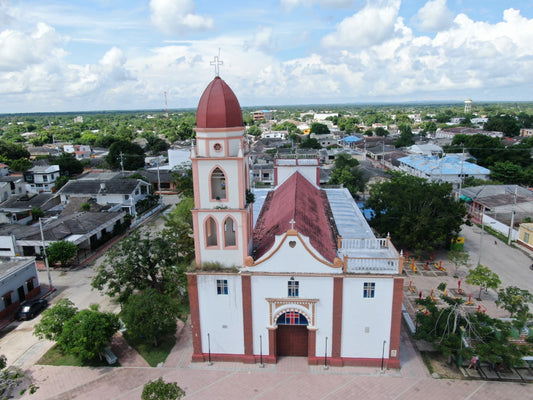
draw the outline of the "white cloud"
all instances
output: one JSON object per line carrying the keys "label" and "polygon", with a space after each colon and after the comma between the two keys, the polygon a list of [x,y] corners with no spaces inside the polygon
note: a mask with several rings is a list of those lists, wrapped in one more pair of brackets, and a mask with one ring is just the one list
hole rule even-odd
{"label": "white cloud", "polygon": [[33,31],[25,32],[11,29],[0,32],[0,70],[7,71],[16,71],[27,67],[28,65],[42,63],[52,59],[59,59],[65,55],[65,51],[58,46],[66,42],[53,28],[44,23],[39,23]]}
{"label": "white cloud", "polygon": [[436,32],[450,27],[454,17],[452,12],[447,7],[446,0],[430,0],[423,7],[418,10],[417,14],[413,17],[412,22],[417,28],[423,31]]}
{"label": "white cloud", "polygon": [[362,48],[378,44],[388,39],[394,34],[394,30],[397,19],[400,6],[400,0],[380,0],[378,1],[368,1],[365,7],[354,15],[346,18],[337,25],[336,31],[325,36],[322,40],[322,45],[325,47]]}
{"label": "white cloud", "polygon": [[287,10],[292,10],[299,6],[310,7],[316,4],[320,5],[324,8],[348,8],[352,6],[354,2],[353,0],[280,0],[280,4]]}
{"label": "white cloud", "polygon": [[195,6],[193,0],[150,0],[151,16],[151,20],[161,30],[168,34],[183,34],[192,31],[198,31],[211,30],[214,25],[212,17],[205,17],[195,13]]}
{"label": "white cloud", "polygon": [[244,42],[244,49],[247,50],[253,48],[265,52],[271,52],[275,50],[275,46],[273,36],[273,29],[270,27],[259,27],[255,32],[252,40],[248,40]]}

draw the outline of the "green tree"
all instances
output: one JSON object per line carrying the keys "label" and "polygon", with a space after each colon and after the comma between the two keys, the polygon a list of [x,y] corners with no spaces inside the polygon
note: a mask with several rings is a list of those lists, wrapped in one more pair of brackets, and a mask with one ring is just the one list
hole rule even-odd
{"label": "green tree", "polygon": [[178,400],[182,398],[186,395],[185,391],[178,386],[176,382],[167,383],[160,377],[157,381],[150,381],[143,387],[143,391],[141,396],[142,400]]}
{"label": "green tree", "polygon": [[193,190],[192,169],[191,165],[187,163],[184,163],[177,167],[178,168],[173,169],[171,173],[173,178],[173,181],[178,191],[182,196],[187,197],[193,197]]}
{"label": "green tree", "polygon": [[524,183],[523,168],[519,165],[515,164],[510,161],[503,162],[497,162],[490,167],[491,171],[491,179],[504,184],[519,184]]}
{"label": "green tree", "polygon": [[305,139],[300,142],[299,147],[299,148],[304,149],[321,149],[322,147],[318,141],[317,139],[307,136]]}
{"label": "green tree", "polygon": [[175,299],[165,294],[161,294],[152,289],[147,289],[138,294],[134,294],[130,296],[123,305],[120,316],[127,328],[128,335],[135,337],[143,337],[148,341],[153,342],[154,346],[158,347],[160,339],[170,335],[175,335],[177,328],[177,318],[186,318],[187,310]]}
{"label": "green tree", "polygon": [[185,223],[192,229],[193,224],[192,219],[192,213],[191,211],[194,206],[194,199],[191,197],[185,197],[169,212],[164,216],[165,223],[165,227],[172,230],[177,231],[182,230],[183,228],[182,224]]}
{"label": "green tree", "polygon": [[64,153],[58,157],[50,157],[49,161],[51,165],[59,165],[60,169],[62,175],[73,176],[82,173],[84,169],[83,164],[78,160],[77,160],[73,154]]}
{"label": "green tree", "polygon": [[57,340],[58,345],[67,353],[79,357],[83,360],[88,360],[93,359],[100,354],[120,327],[120,323],[118,318],[115,314],[107,312],[99,312],[97,306],[93,306],[92,308],[79,311],[64,324],[63,329]]}
{"label": "green tree", "polygon": [[313,122],[310,127],[310,133],[319,134],[328,134],[331,132],[330,131],[327,125],[316,122]]}
{"label": "green tree", "polygon": [[376,135],[376,136],[385,137],[389,135],[389,131],[382,127],[377,127],[374,131]]}
{"label": "green tree", "polygon": [[396,246],[417,251],[432,251],[436,248],[445,246],[452,238],[458,236],[466,211],[464,204],[456,202],[451,193],[453,187],[449,184],[430,182],[425,179],[404,174],[392,173],[390,181],[373,184],[366,206],[373,210],[373,216],[370,222],[374,229],[381,235],[385,235],[389,232]]}
{"label": "green tree", "polygon": [[254,125],[253,125],[247,130],[247,134],[254,136],[261,136],[262,132],[261,129]]}
{"label": "green tree", "polygon": [[21,158],[29,159],[30,154],[22,145],[10,143],[0,139],[0,154],[7,160],[17,160]]}
{"label": "green tree", "polygon": [[62,298],[57,301],[56,304],[43,312],[41,320],[35,325],[33,334],[40,339],[45,339],[55,341],[57,342],[62,333],[64,324],[77,313],[77,309],[71,301],[67,298]]}
{"label": "green tree", "polygon": [[466,278],[467,283],[480,286],[480,290],[479,292],[478,299],[481,299],[481,293],[483,288],[487,289],[490,288],[496,290],[501,283],[499,276],[488,268],[480,264],[474,269],[470,270]]}
{"label": "green tree", "polygon": [[467,268],[469,261],[469,252],[463,250],[455,249],[454,250],[450,250],[448,253],[448,260],[455,265],[455,269],[454,276],[457,276],[458,272],[458,268],[462,266]]}
{"label": "green tree", "polygon": [[514,116],[508,115],[499,115],[495,116],[489,117],[488,121],[484,125],[484,130],[491,131],[498,131],[503,132],[507,136],[518,136],[520,133],[520,127],[517,120]]}
{"label": "green tree", "polygon": [[498,298],[496,301],[496,305],[509,312],[511,317],[515,317],[524,323],[533,316],[529,311],[529,307],[528,303],[533,303],[533,295],[528,291],[515,286],[511,286],[498,290]]}
{"label": "green tree", "polygon": [[54,187],[55,191],[59,190],[60,189],[70,180],[69,176],[59,176],[54,183]]}
{"label": "green tree", "polygon": [[402,124],[404,125],[399,125],[400,135],[398,139],[394,142],[394,146],[397,148],[401,147],[405,147],[413,145],[415,143],[414,138],[414,136],[411,129],[411,126],[406,124]]}
{"label": "green tree", "polygon": [[329,183],[332,184],[337,185],[341,184],[348,189],[353,197],[357,196],[357,193],[364,191],[366,180],[365,180],[362,172],[359,167],[359,163],[356,159],[345,153],[338,154],[335,159],[334,167],[331,174]]}
{"label": "green tree", "polygon": [[146,232],[142,235],[137,231],[132,233],[111,250],[108,253],[105,260],[98,268],[92,282],[93,287],[104,292],[112,297],[117,296],[120,303],[124,303],[130,295],[136,291],[151,288],[162,294],[170,294],[186,296],[187,283],[184,273],[185,267],[191,262],[194,251],[193,243],[188,230],[176,232],[170,230],[155,234]]}
{"label": "green tree", "polygon": [[121,161],[125,170],[135,170],[144,167],[145,154],[141,146],[130,141],[119,141],[111,144],[108,155],[106,156],[106,160],[112,168],[121,168]]}
{"label": "green tree", "polygon": [[32,219],[35,221],[39,220],[40,217],[41,219],[44,215],[44,212],[39,208],[37,207],[32,207],[31,210]]}
{"label": "green tree", "polygon": [[53,243],[47,248],[47,255],[50,263],[54,264],[58,262],[63,266],[68,265],[73,259],[77,255],[78,249],[77,245],[71,242],[65,240],[61,240]]}
{"label": "green tree", "polygon": [[13,160],[9,162],[10,169],[13,171],[19,172],[23,172],[31,168],[32,167],[32,163],[29,159],[25,158],[18,158],[20,159]]}

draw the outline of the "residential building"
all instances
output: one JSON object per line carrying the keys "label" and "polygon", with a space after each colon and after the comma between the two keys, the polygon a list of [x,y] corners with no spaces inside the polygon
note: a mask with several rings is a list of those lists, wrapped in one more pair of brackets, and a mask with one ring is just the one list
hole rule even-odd
{"label": "residential building", "polygon": [[0,303],[0,319],[4,318],[15,312],[24,301],[34,298],[40,293],[40,288],[35,261],[34,257],[2,257],[0,260],[0,295],[3,299]]}
{"label": "residential building", "polygon": [[254,121],[258,121],[263,120],[268,121],[272,120],[272,111],[268,110],[260,110],[252,112]]}
{"label": "residential building", "polygon": [[520,224],[517,243],[518,243],[526,247],[531,250],[533,250],[533,223],[529,222],[530,223],[524,223]]}
{"label": "residential building", "polygon": [[0,203],[0,224],[6,223],[11,224],[20,224],[25,225],[31,222],[33,217],[32,214],[32,209],[38,209],[46,213],[59,204],[59,198],[50,193],[41,193],[37,194],[27,193],[29,194],[18,195],[9,197],[6,201]]}
{"label": "residential building", "polygon": [[27,183],[26,188],[27,192],[31,193],[52,192],[55,182],[60,176],[60,169],[59,165],[48,165],[46,166],[35,166],[23,173],[25,183]]}

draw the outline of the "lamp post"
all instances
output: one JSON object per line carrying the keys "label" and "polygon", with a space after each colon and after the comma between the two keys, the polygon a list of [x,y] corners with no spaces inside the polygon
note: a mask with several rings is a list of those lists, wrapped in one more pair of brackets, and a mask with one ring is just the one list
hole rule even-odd
{"label": "lamp post", "polygon": [[48,220],[52,218],[43,218],[39,217],[39,224],[41,237],[41,241],[43,250],[43,254],[49,283],[49,291],[52,292],[54,291],[51,276],[48,259],[46,252],[46,248],[45,243],[43,231],[43,220]]}

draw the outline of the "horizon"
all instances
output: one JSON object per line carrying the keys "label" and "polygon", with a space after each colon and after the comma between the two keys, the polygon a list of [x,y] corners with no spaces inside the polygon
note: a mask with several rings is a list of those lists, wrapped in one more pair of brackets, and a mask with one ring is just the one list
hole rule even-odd
{"label": "horizon", "polygon": [[[111,2],[50,0],[44,4],[38,0],[0,1],[0,74],[1,114],[88,112],[95,110],[165,110],[165,91],[169,110],[195,108],[203,91],[218,72],[248,109],[259,103],[295,106],[306,104],[356,104],[459,103],[466,99],[489,99],[482,102],[533,102],[533,4],[525,0],[515,0],[511,8],[506,2],[450,0],[265,0],[259,4],[243,1],[209,0],[118,0]],[[219,54],[222,64],[213,65]]]}

